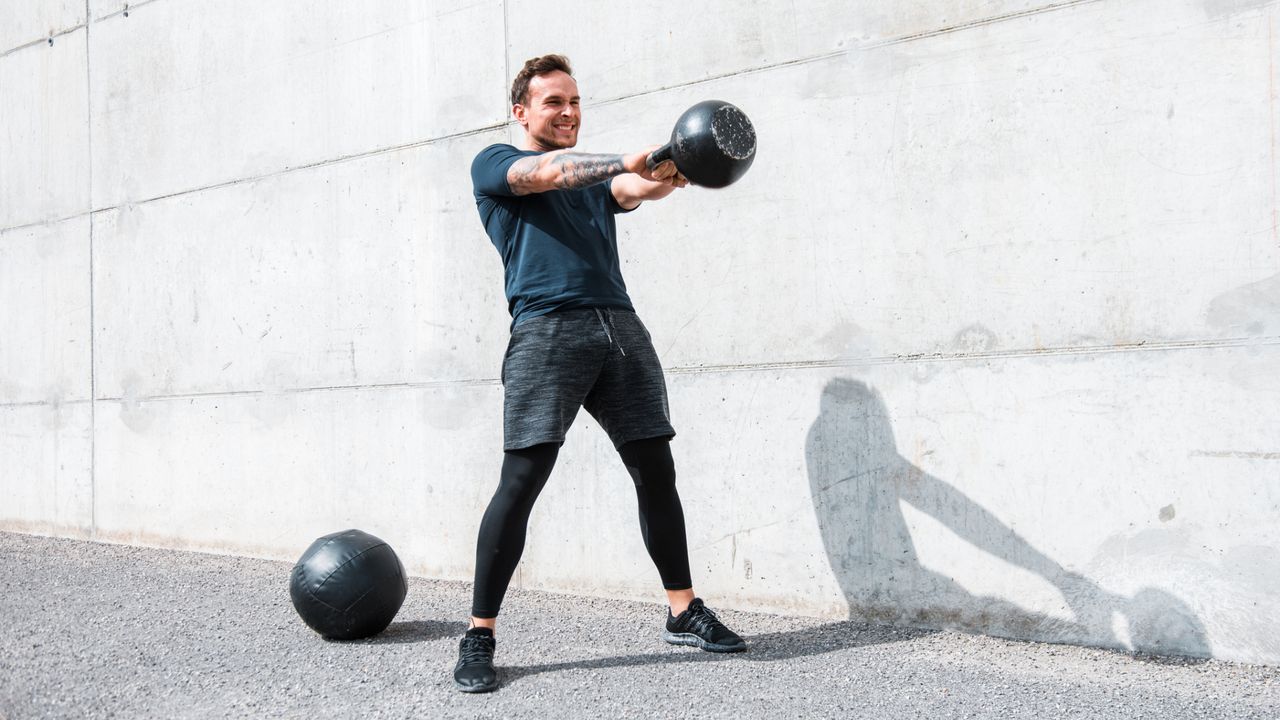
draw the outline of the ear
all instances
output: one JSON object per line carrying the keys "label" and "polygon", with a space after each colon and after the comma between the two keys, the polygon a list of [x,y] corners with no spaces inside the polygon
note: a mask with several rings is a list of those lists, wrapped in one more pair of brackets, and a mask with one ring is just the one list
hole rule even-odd
{"label": "ear", "polygon": [[512,114],[518,124],[527,129],[528,125],[527,114],[527,109],[521,104],[515,104],[512,108]]}

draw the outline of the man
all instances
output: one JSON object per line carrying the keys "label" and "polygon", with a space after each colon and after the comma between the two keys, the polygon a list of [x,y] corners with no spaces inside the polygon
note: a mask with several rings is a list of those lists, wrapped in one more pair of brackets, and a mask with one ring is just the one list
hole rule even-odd
{"label": "man", "polygon": [[692,590],[684,523],[669,443],[675,432],[670,423],[664,377],[646,329],[635,314],[619,270],[614,214],[632,211],[644,201],[662,199],[688,182],[669,161],[647,169],[649,150],[623,155],[574,153],[581,121],[579,95],[567,57],[548,55],[527,61],[512,85],[513,115],[525,132],[521,148],[500,144],[483,149],[472,164],[472,179],[480,218],[503,260],[512,331],[502,370],[504,389],[504,458],[499,486],[482,519],[478,541],[471,626],[461,641],[454,679],[463,692],[485,692],[497,688],[494,635],[499,607],[523,549],[529,513],[552,469],[565,434],[581,406],[606,430],[634,481],[644,543],[659,572],[669,603],[664,640],[720,653],[746,650],[746,643],[717,619]]}

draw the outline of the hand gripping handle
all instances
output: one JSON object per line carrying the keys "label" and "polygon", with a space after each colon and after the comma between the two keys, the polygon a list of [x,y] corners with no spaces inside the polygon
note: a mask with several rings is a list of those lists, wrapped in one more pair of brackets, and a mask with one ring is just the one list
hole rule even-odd
{"label": "hand gripping handle", "polygon": [[646,158],[646,166],[649,172],[652,172],[659,163],[672,159],[672,143],[667,144],[656,150]]}

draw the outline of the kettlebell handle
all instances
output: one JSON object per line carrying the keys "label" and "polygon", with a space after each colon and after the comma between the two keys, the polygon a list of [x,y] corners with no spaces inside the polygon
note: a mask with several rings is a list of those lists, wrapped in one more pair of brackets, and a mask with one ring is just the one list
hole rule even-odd
{"label": "kettlebell handle", "polygon": [[659,163],[672,159],[672,144],[669,142],[652,153],[646,158],[646,166],[649,172],[652,172]]}

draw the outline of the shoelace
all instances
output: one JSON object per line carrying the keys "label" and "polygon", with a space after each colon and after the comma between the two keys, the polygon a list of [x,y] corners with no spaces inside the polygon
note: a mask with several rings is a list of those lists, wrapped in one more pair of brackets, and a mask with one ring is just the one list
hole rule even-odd
{"label": "shoelace", "polygon": [[477,662],[488,662],[492,660],[494,649],[493,641],[488,638],[469,636],[463,638],[460,653],[460,663],[465,665]]}
{"label": "shoelace", "polygon": [[709,635],[723,626],[714,612],[703,604],[699,604],[691,607],[691,611],[688,617],[688,621],[694,633],[700,635]]}

